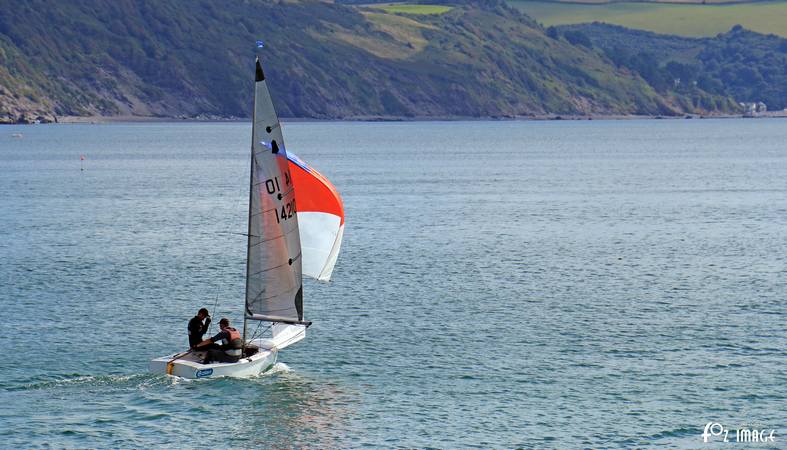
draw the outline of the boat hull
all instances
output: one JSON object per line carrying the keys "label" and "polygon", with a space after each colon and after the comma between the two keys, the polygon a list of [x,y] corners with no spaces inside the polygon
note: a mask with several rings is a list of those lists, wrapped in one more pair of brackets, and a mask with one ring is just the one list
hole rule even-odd
{"label": "boat hull", "polygon": [[188,379],[230,377],[253,377],[270,370],[277,360],[277,349],[265,349],[261,348],[256,354],[242,359],[234,363],[220,363],[202,364],[206,352],[191,352],[185,355],[178,353],[150,360],[149,368],[152,373],[167,374]]}

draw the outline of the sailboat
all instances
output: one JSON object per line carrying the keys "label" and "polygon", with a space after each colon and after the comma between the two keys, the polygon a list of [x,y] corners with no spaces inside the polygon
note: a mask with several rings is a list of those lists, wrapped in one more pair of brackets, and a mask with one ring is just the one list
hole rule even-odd
{"label": "sailboat", "polygon": [[[150,371],[188,378],[255,376],[268,370],[276,363],[278,351],[303,339],[310,324],[304,317],[302,275],[325,281],[330,280],[340,249],[344,228],[344,210],[341,197],[329,180],[285,148],[281,127],[276,114],[259,57],[256,61],[252,139],[245,297],[242,356],[237,362],[203,364],[205,351],[188,350],[150,360]],[[270,336],[247,336],[254,323],[257,330],[264,323],[270,331]]]}

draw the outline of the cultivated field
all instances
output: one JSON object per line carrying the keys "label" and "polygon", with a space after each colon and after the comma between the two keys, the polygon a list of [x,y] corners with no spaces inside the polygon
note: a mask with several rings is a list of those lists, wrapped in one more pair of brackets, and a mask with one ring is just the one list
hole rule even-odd
{"label": "cultivated field", "polygon": [[771,33],[787,37],[787,1],[780,1],[730,4],[688,4],[664,3],[607,3],[601,4],[579,3],[546,2],[523,0],[509,0],[510,4],[520,9],[546,26],[598,21],[661,33],[688,36],[712,36],[727,31],[738,23],[746,28],[763,33]]}
{"label": "cultivated field", "polygon": [[417,4],[384,4],[382,5],[374,5],[373,7],[377,9],[381,9],[389,13],[396,13],[417,14],[421,15],[426,14],[442,14],[451,10],[453,7],[439,5]]}

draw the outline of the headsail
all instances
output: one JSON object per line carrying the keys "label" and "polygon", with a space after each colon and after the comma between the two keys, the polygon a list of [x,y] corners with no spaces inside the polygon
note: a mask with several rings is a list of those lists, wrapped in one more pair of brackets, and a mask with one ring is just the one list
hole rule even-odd
{"label": "headsail", "polygon": [[299,323],[303,321],[302,280],[302,259],[294,185],[281,130],[265,80],[259,57],[256,62],[256,69],[251,168],[246,296],[246,318],[279,322]]}
{"label": "headsail", "polygon": [[344,227],[344,210],[341,198],[335,188],[328,179],[312,168],[291,152],[288,152],[289,166],[296,190],[296,201],[298,205],[298,217],[301,245],[303,256],[303,274],[322,281],[329,281],[341,246]]}

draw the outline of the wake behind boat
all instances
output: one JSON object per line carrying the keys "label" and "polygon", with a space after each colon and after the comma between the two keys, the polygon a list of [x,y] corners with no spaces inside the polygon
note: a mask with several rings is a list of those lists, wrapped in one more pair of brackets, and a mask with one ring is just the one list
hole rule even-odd
{"label": "wake behind boat", "polygon": [[[236,362],[203,364],[207,352],[193,349],[154,359],[150,362],[150,371],[188,378],[198,378],[223,376],[242,377],[257,375],[270,369],[276,362],[278,351],[303,339],[311,322],[304,320],[302,275],[324,281],[329,280],[339,253],[344,229],[344,210],[340,196],[332,184],[323,176],[285,148],[280,123],[274,109],[259,57],[256,61],[251,161],[247,255],[246,294],[241,352],[233,358]],[[247,340],[247,326],[250,321],[269,324],[270,338],[257,337],[255,333]]]}

